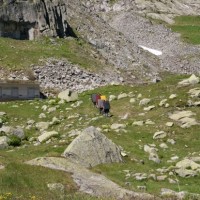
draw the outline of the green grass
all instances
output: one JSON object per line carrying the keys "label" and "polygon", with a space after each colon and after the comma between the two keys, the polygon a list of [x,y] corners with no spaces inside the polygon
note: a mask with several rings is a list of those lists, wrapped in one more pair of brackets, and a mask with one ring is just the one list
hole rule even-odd
{"label": "green grass", "polygon": [[[93,171],[104,175],[125,188],[138,191],[137,186],[142,185],[147,185],[147,192],[158,196],[162,187],[178,191],[180,186],[181,191],[187,191],[193,193],[200,193],[198,182],[200,181],[200,177],[188,178],[182,178],[174,176],[170,176],[166,173],[170,178],[179,180],[179,185],[175,184],[169,184],[168,180],[162,181],[161,182],[150,179],[141,182],[136,180],[132,177],[126,179],[124,170],[130,170],[131,175],[138,172],[143,173],[161,175],[155,170],[159,168],[173,166],[176,164],[167,162],[171,157],[175,155],[179,156],[180,160],[193,153],[197,156],[200,154],[199,149],[199,126],[194,126],[187,129],[180,128],[176,122],[171,128],[165,126],[165,122],[172,121],[168,117],[168,113],[173,111],[185,109],[190,110],[196,113],[195,118],[200,122],[200,110],[196,107],[187,108],[186,103],[189,98],[188,90],[198,86],[189,86],[181,88],[177,88],[177,83],[187,76],[179,76],[165,76],[164,80],[156,84],[129,86],[107,86],[96,89],[92,91],[87,91],[80,94],[78,98],[84,102],[81,106],[67,112],[65,109],[71,107],[72,102],[61,105],[55,104],[49,104],[49,100],[20,101],[12,102],[0,103],[0,111],[4,111],[7,113],[6,122],[8,126],[15,126],[20,125],[26,128],[26,123],[28,119],[32,119],[37,122],[42,121],[51,121],[54,116],[61,119],[61,123],[50,127],[49,130],[54,130],[59,132],[61,138],[55,138],[49,144],[45,144],[35,146],[27,140],[22,140],[22,147],[18,148],[11,147],[0,151],[0,163],[6,166],[5,170],[0,170],[0,192],[5,194],[9,192],[15,195],[19,195],[27,196],[26,191],[32,195],[50,198],[57,198],[51,193],[45,193],[47,182],[59,182],[67,186],[66,189],[68,194],[72,196],[72,199],[90,199],[90,197],[80,194],[76,194],[77,189],[69,175],[62,172],[58,172],[40,167],[27,166],[24,162],[42,156],[60,156],[72,140],[67,136],[70,131],[76,129],[81,130],[89,126],[101,127],[103,133],[114,142],[122,147],[128,154],[123,163],[117,164],[100,165],[93,168]],[[122,92],[130,93],[137,99],[135,104],[129,103],[130,97],[119,100],[113,100],[111,103],[111,111],[112,117],[108,118],[103,117],[93,121],[90,119],[99,116],[97,109],[92,104],[90,100],[90,95],[95,92],[107,95],[112,94],[116,96]],[[148,160],[148,154],[144,152],[143,148],[145,144],[151,144],[154,143],[159,150],[158,154],[161,159],[161,163],[157,164]],[[150,105],[154,105],[157,107],[143,116],[138,115],[145,112],[139,104],[138,94],[142,94],[142,98],[151,98]],[[112,123],[123,123],[127,124],[126,133],[122,132],[117,133],[109,128]],[[161,100],[169,97],[173,93],[177,94],[177,98],[168,101],[171,107],[167,108],[157,106]],[[152,139],[154,132],[163,130],[168,133],[167,139],[157,140]],[[133,126],[132,122],[140,120],[146,121],[148,119],[154,121],[156,125]],[[23,129],[28,138],[34,137],[37,138],[40,133],[34,127],[30,130]],[[44,105],[48,105],[48,107],[57,106],[57,111],[48,114],[40,108]],[[161,142],[166,142],[170,148],[164,150],[159,147]],[[166,141],[169,137],[176,141],[175,145],[168,144]],[[38,116],[42,112],[47,114],[47,118],[40,120]],[[120,117],[124,115],[129,112],[129,116],[127,120],[122,120]],[[79,114],[79,118],[68,119],[68,117],[75,114]],[[109,132],[104,131],[104,125],[108,126]],[[58,142],[62,138],[64,142]],[[68,127],[69,123],[73,125]]]}
{"label": "green grass", "polygon": [[186,42],[196,45],[200,44],[200,16],[179,16],[175,18],[175,24],[174,24],[170,26],[174,32],[177,32],[181,34],[182,39]]}
{"label": "green grass", "polygon": [[49,57],[60,59],[67,59],[74,64],[78,64],[84,68],[92,70],[96,67],[101,68],[102,64],[99,58],[94,58],[93,54],[95,54],[95,50],[89,45],[79,39],[54,39],[54,42],[51,41],[50,38],[44,38],[37,41],[28,41],[24,40],[24,41],[15,40],[7,38],[0,38],[0,67],[1,67],[13,70],[26,69],[28,70],[32,64],[38,64],[44,59],[51,58]]}

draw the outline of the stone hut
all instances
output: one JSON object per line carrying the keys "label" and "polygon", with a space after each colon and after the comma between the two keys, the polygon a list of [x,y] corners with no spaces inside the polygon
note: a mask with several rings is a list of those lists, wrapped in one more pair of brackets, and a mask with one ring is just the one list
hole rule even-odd
{"label": "stone hut", "polygon": [[34,81],[16,80],[0,80],[0,101],[9,100],[32,99],[36,98],[40,98],[40,90],[39,83]]}

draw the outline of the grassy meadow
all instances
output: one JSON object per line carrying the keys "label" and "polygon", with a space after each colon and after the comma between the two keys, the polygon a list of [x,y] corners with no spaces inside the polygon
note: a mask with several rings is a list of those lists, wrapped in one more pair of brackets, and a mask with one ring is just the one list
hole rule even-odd
{"label": "grassy meadow", "polygon": [[[199,147],[200,143],[199,136],[199,126],[195,126],[185,129],[181,128],[175,121],[173,127],[167,127],[165,122],[172,121],[168,117],[168,113],[179,110],[190,110],[197,114],[195,117],[200,122],[200,112],[199,107],[187,107],[187,100],[190,98],[188,93],[189,89],[200,86],[189,86],[181,88],[177,88],[177,83],[187,76],[169,76],[165,76],[164,81],[155,84],[128,86],[108,86],[89,91],[84,92],[79,95],[79,100],[83,102],[80,106],[74,108],[72,107],[72,103],[59,104],[57,99],[38,100],[28,101],[16,101],[0,103],[0,111],[6,112],[5,125],[14,127],[19,126],[24,127],[26,137],[18,148],[10,146],[8,149],[0,150],[0,164],[6,167],[0,171],[0,195],[4,196],[9,195],[18,199],[58,199],[58,195],[52,192],[47,188],[47,184],[57,182],[62,183],[65,187],[65,199],[97,199],[94,197],[90,197],[84,194],[77,193],[78,189],[69,174],[63,172],[25,164],[24,162],[42,156],[52,156],[59,157],[70,143],[74,139],[68,136],[71,130],[82,130],[87,127],[91,126],[100,127],[105,135],[118,145],[121,146],[128,156],[123,158],[124,162],[119,164],[106,164],[97,166],[92,169],[94,172],[102,174],[125,188],[139,192],[138,186],[146,186],[148,193],[159,196],[161,188],[167,188],[176,191],[187,191],[191,193],[200,193],[199,183],[200,177],[182,178],[175,174],[170,176],[167,172],[163,174],[168,176],[168,177],[179,181],[178,184],[170,184],[168,180],[160,181],[149,179],[138,181],[132,176],[127,177],[125,172],[129,170],[130,174],[139,173],[162,175],[156,170],[161,168],[165,169],[176,164],[176,162],[169,163],[168,161],[173,156],[179,156],[178,162],[188,156],[200,156]],[[54,116],[60,119],[60,123],[50,126],[48,130],[54,130],[59,132],[59,137],[53,138],[48,142],[38,145],[33,145],[40,133],[34,126],[30,130],[25,129],[27,121],[31,119],[36,122],[45,121],[51,121]],[[100,115],[97,110],[92,104],[90,100],[90,95],[94,92],[98,92],[107,96],[112,95],[118,95],[121,93],[127,93],[130,97],[111,101],[111,111],[112,117],[108,118]],[[145,144],[155,144],[158,149],[158,154],[161,160],[159,165],[148,159],[148,153],[144,152],[143,148]],[[144,106],[139,106],[139,101],[144,98],[151,98],[149,105],[155,105],[154,109],[150,111],[143,111]],[[157,131],[163,130],[168,133],[167,139],[153,140],[153,134]],[[109,127],[114,123],[126,124],[125,132],[116,132]],[[133,126],[132,123],[136,121],[145,121],[150,118],[156,125]],[[48,108],[52,107],[56,107],[56,111],[47,113],[42,110],[42,105],[47,105]],[[169,107],[165,108],[158,105],[162,99],[168,99]],[[175,146],[166,142],[168,138],[176,140]],[[169,148],[165,149],[160,148],[159,144],[165,142]],[[39,113],[45,113],[47,118],[39,119]],[[173,99],[169,99],[170,94],[177,94],[177,98]],[[136,99],[136,103],[129,102],[131,97]],[[125,114],[129,114],[127,119],[121,119]],[[140,93],[142,98],[137,98]],[[73,108],[70,110],[65,108]]]}
{"label": "grassy meadow", "polygon": [[93,48],[89,45],[80,39],[58,39],[42,38],[39,40],[34,41],[20,40],[16,40],[8,38],[0,38],[0,67],[9,70],[29,70],[31,65],[37,64],[41,64],[46,59],[52,57],[58,59],[66,59],[74,64],[78,64],[84,68],[91,70],[95,70],[95,65],[97,70],[100,65],[102,69],[102,59],[98,56]]}
{"label": "grassy meadow", "polygon": [[199,45],[200,43],[200,16],[179,16],[175,18],[175,24],[174,24],[169,27],[173,30],[172,31],[180,33],[183,40],[184,41],[195,45]]}
{"label": "grassy meadow", "polygon": [[[73,139],[69,134],[73,129],[82,130],[90,126],[100,127],[105,135],[122,148],[127,153],[127,157],[123,157],[124,162],[119,164],[105,164],[94,167],[92,171],[104,175],[118,184],[125,188],[139,192],[138,186],[146,186],[147,192],[156,196],[160,195],[161,188],[167,188],[178,192],[183,191],[200,194],[200,176],[189,178],[181,178],[175,174],[171,175],[168,173],[159,173],[157,169],[161,168],[165,169],[171,166],[175,166],[176,162],[168,162],[172,156],[179,156],[178,162],[188,156],[200,156],[200,143],[199,134],[200,130],[199,126],[195,126],[185,129],[181,128],[175,121],[174,126],[170,127],[165,126],[166,122],[173,121],[168,118],[168,114],[178,110],[190,110],[196,113],[195,119],[200,123],[200,111],[199,107],[188,107],[187,102],[190,98],[187,92],[192,88],[196,87],[200,88],[200,85],[178,88],[177,83],[187,77],[183,75],[168,75],[164,74],[163,81],[155,84],[114,86],[107,86],[84,92],[79,95],[79,100],[83,102],[79,107],[72,107],[73,103],[69,103],[59,104],[59,99],[54,99],[26,101],[20,101],[0,102],[0,112],[6,112],[6,116],[2,120],[4,125],[13,127],[22,126],[25,133],[25,137],[21,142],[20,146],[10,146],[6,149],[0,150],[0,168],[5,165],[5,169],[0,169],[0,200],[7,200],[16,199],[25,200],[29,199],[36,200],[53,200],[62,199],[82,200],[86,199],[93,200],[100,199],[80,193],[70,174],[63,172],[36,166],[30,166],[24,163],[27,161],[39,157],[51,156],[60,157],[61,155]],[[81,40],[75,39],[64,40],[44,38],[38,41],[21,41],[4,38],[0,38],[0,67],[8,70],[29,70],[32,64],[40,64],[46,59],[52,57],[59,59],[65,58],[74,64],[78,64],[83,67],[90,70],[95,70],[102,67],[102,60],[96,53],[92,47]],[[171,26],[172,30],[181,34],[184,41],[197,45],[200,44],[200,17],[182,16],[175,19],[176,23]],[[111,101],[111,111],[112,117],[108,118],[100,115],[97,110],[92,104],[90,100],[90,95],[96,92],[107,95],[118,95],[121,93],[128,93],[129,97],[118,100]],[[57,117],[60,121],[59,123],[49,127],[48,131],[54,130],[58,132],[59,136],[39,145],[35,145],[40,132],[33,125],[31,129],[26,129],[28,119],[36,122],[44,121],[48,122],[52,121],[53,117]],[[155,174],[156,176],[165,175],[174,180],[178,180],[177,184],[170,184],[168,179],[161,181],[150,179],[138,181],[132,176],[127,176],[127,170],[131,174],[138,173]],[[148,154],[143,149],[145,144],[154,144],[158,149],[158,153],[161,163],[157,164],[148,159]],[[64,197],[60,198],[60,194],[50,191],[46,185],[50,183],[61,183],[65,186]],[[154,109],[150,111],[144,111],[144,107],[138,105],[142,98],[151,98],[150,105],[155,105]],[[109,127],[114,123],[126,124],[125,132],[116,132]],[[153,136],[156,131],[163,131],[167,132],[167,138],[157,140],[153,140]],[[149,119],[155,123],[155,125],[151,125],[135,126],[131,124],[136,121],[145,121]],[[165,98],[170,106],[167,108],[159,106],[159,102]],[[49,108],[56,107],[56,111],[52,112],[43,111],[41,107],[45,105]],[[167,144],[169,148],[165,149],[160,148],[159,145],[163,142]],[[168,138],[176,140],[174,145],[167,143]],[[173,99],[169,99],[170,94],[177,94],[177,98]],[[40,120],[39,115],[45,112],[46,118]],[[130,98],[135,98],[136,103],[130,103]],[[127,113],[128,119],[122,119]],[[193,100],[199,101],[199,97]],[[5,133],[0,133],[1,137]],[[137,97],[141,94],[140,98]]]}

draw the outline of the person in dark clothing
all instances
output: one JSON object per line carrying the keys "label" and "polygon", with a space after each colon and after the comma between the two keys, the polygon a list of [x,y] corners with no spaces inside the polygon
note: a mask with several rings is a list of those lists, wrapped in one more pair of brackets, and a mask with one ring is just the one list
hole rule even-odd
{"label": "person in dark clothing", "polygon": [[103,101],[103,111],[102,111],[107,118],[109,116],[110,106],[110,102],[108,100],[104,100],[106,101]]}
{"label": "person in dark clothing", "polygon": [[96,100],[96,96],[99,94],[92,94],[91,96],[91,100],[94,106],[96,106],[96,102],[97,104]]}

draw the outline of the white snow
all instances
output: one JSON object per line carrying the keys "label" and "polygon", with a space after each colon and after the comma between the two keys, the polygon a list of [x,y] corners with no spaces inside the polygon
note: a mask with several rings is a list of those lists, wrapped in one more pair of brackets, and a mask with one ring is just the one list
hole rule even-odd
{"label": "white snow", "polygon": [[153,54],[158,56],[161,55],[162,55],[162,51],[157,50],[153,49],[140,45],[138,46],[142,48],[143,48],[143,49],[148,51]]}

